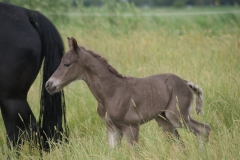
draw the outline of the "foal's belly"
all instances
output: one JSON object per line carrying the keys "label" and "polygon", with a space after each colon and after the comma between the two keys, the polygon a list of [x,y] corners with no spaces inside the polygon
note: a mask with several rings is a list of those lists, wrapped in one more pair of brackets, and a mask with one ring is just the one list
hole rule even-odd
{"label": "foal's belly", "polygon": [[[152,106],[148,105],[145,103],[140,104],[136,105],[131,105],[123,118],[123,120],[125,123],[129,123],[129,124],[133,123],[138,124],[143,124],[150,121],[154,119],[163,112],[164,112],[166,106],[165,103],[161,102],[160,102]],[[147,103],[150,104],[150,103],[151,102]]]}

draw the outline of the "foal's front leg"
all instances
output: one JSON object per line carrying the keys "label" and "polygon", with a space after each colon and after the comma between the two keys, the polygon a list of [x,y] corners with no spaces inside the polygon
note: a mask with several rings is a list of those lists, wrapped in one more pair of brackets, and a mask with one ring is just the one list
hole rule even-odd
{"label": "foal's front leg", "polygon": [[140,125],[141,124],[133,124],[135,125],[130,124],[128,126],[127,124],[124,128],[123,126],[123,133],[126,138],[127,142],[131,145],[133,146],[134,144],[138,142],[139,131]]}
{"label": "foal's front leg", "polygon": [[107,125],[107,134],[109,146],[113,148],[120,145],[123,134],[122,133],[112,122],[107,113],[106,109],[99,103],[98,102],[98,106],[97,110],[99,115]]}
{"label": "foal's front leg", "polygon": [[109,146],[113,148],[120,145],[121,144],[121,140],[123,135],[122,133],[116,126],[112,125],[108,125],[107,131],[108,139]]}

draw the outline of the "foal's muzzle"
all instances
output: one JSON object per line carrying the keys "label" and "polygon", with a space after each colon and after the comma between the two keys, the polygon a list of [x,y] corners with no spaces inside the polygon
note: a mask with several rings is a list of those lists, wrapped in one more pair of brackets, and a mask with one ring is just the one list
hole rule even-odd
{"label": "foal's muzzle", "polygon": [[50,93],[48,94],[52,94],[56,93],[56,86],[53,86],[53,82],[49,80],[49,81],[46,82],[45,86],[46,90]]}

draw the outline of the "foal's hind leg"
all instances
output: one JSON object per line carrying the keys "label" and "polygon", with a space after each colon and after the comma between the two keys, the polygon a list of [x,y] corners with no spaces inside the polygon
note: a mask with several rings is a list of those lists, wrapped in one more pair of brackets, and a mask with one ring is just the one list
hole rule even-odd
{"label": "foal's hind leg", "polygon": [[199,122],[195,120],[189,116],[189,120],[190,119],[188,123],[186,125],[188,129],[189,127],[190,131],[191,131],[197,136],[198,136],[206,138],[207,142],[208,141],[210,132],[211,130],[209,125],[204,123]]}
{"label": "foal's hind leg", "polygon": [[165,114],[168,120],[177,128],[186,127],[184,128],[188,129],[196,135],[199,136],[205,136],[208,138],[210,131],[210,127],[206,124],[195,121],[197,120],[192,119],[190,113],[190,109],[192,102],[192,97],[191,94],[188,98],[179,96],[178,97],[179,102],[178,102],[176,97],[172,96],[166,109]]}
{"label": "foal's hind leg", "polygon": [[[184,143],[180,138],[180,136],[176,128],[176,127],[173,126],[167,118],[166,119],[165,113],[163,113],[158,117],[154,119],[157,121],[157,122],[160,128],[161,127],[162,127],[163,131],[167,137],[168,138],[175,141],[176,142],[180,143],[184,148]],[[178,139],[177,140],[175,139],[174,138],[174,137]]]}
{"label": "foal's hind leg", "polygon": [[[161,115],[156,118],[155,119],[159,126],[160,127],[162,127],[163,131],[167,137],[172,139],[173,138],[172,135],[174,135],[178,140],[180,137],[180,136],[177,130],[176,129],[169,121],[166,117],[164,113],[161,114]],[[172,134],[169,134],[170,133]]]}

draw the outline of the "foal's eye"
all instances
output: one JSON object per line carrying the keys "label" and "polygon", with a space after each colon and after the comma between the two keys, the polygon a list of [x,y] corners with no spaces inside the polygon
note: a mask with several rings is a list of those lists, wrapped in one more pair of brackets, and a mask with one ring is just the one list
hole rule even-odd
{"label": "foal's eye", "polygon": [[65,63],[64,66],[66,67],[68,67],[72,64],[68,63]]}

